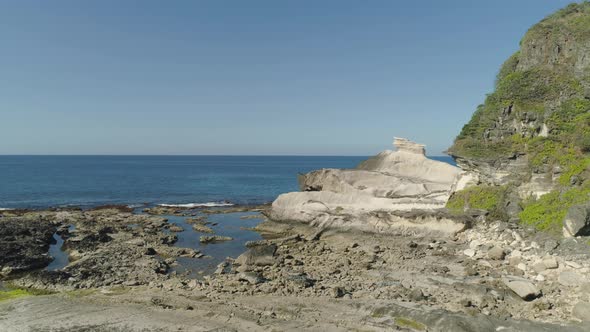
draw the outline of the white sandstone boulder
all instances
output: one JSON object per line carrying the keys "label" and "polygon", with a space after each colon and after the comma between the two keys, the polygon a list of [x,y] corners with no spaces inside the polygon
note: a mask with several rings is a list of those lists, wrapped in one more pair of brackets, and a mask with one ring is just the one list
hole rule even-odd
{"label": "white sandstone boulder", "polygon": [[[273,202],[269,217],[277,221],[291,221],[307,223],[319,227],[351,228],[366,231],[406,233],[432,231],[443,234],[453,234],[465,228],[466,220],[437,211],[445,206],[458,181],[464,174],[460,169],[447,163],[428,159],[425,155],[424,146],[405,139],[396,138],[394,144],[398,151],[385,151],[363,162],[356,169],[323,169],[299,176],[301,192],[294,192],[281,195]],[[383,214],[379,218],[377,212]]]}

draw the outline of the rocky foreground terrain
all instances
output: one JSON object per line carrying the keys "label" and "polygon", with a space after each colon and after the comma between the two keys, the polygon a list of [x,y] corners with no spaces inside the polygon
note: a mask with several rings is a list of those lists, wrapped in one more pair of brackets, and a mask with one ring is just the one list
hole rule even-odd
{"label": "rocky foreground terrain", "polygon": [[[3,229],[14,229],[12,233],[4,232],[0,245],[5,285],[35,290],[24,296],[0,302],[0,329],[8,331],[112,331],[301,330],[335,330],[494,331],[501,327],[509,331],[541,331],[545,330],[586,331],[590,325],[590,251],[586,240],[555,238],[539,232],[500,222],[490,222],[479,216],[475,226],[448,237],[365,233],[315,228],[299,223],[278,223],[267,219],[256,227],[266,239],[249,243],[246,253],[222,263],[212,275],[194,279],[168,272],[180,256],[199,257],[198,251],[174,247],[174,234],[168,231],[171,225],[160,216],[138,215],[116,209],[108,208],[89,211],[51,211],[19,213],[15,216],[5,213],[0,220]],[[71,263],[59,271],[40,270],[39,266],[49,264],[46,249],[51,241],[48,236],[54,230],[65,234],[64,246],[71,258]],[[176,211],[189,217],[193,211]],[[14,250],[14,242],[26,245]]]}

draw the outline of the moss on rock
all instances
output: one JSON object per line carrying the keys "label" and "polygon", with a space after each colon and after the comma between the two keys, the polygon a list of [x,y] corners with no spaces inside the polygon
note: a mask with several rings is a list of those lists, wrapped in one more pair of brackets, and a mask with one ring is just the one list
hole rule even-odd
{"label": "moss on rock", "polygon": [[396,317],[394,321],[397,326],[401,328],[410,329],[416,331],[425,331],[427,330],[427,326],[421,323],[408,318],[402,317]]}

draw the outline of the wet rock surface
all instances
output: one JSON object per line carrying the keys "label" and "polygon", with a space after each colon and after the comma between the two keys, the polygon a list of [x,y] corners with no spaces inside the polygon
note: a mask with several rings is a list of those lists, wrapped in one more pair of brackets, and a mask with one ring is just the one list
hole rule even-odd
{"label": "wet rock surface", "polygon": [[44,267],[51,262],[51,258],[47,254],[54,234],[57,229],[57,225],[38,219],[24,219],[10,217],[6,218],[0,218],[0,274],[5,275],[37,269]]}
{"label": "wet rock surface", "polygon": [[[144,285],[169,278],[166,274],[177,257],[199,257],[199,253],[193,249],[175,247],[176,235],[167,229],[173,227],[162,217],[134,214],[126,210],[110,207],[89,210],[45,211],[32,211],[8,218],[0,219],[2,223],[0,247],[5,251],[1,265],[4,271],[24,272],[10,280],[15,284],[25,287],[60,290],[82,288],[92,288],[117,285]],[[56,230],[64,241],[62,249],[69,259],[69,264],[58,271],[42,271],[53,259],[47,254],[52,237]]]}

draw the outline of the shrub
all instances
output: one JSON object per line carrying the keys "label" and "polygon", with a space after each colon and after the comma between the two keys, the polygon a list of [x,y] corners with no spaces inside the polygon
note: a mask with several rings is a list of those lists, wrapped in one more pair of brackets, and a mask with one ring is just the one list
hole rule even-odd
{"label": "shrub", "polygon": [[490,216],[502,219],[507,219],[502,210],[505,194],[507,190],[506,186],[498,186],[476,185],[454,193],[447,203],[446,207],[451,211],[455,213],[460,213],[469,208],[486,210],[490,212]]}
{"label": "shrub", "polygon": [[516,71],[516,68],[518,64],[519,60],[520,51],[517,51],[504,62],[500,70],[497,75],[496,80],[496,85],[504,78],[508,75]]}
{"label": "shrub", "polygon": [[538,199],[524,203],[523,210],[519,215],[523,224],[533,226],[537,229],[543,231],[547,231],[552,233],[561,234],[564,219],[570,207],[587,202],[590,198],[590,186],[587,184],[581,187],[574,187],[562,193],[556,190],[542,196]]}

